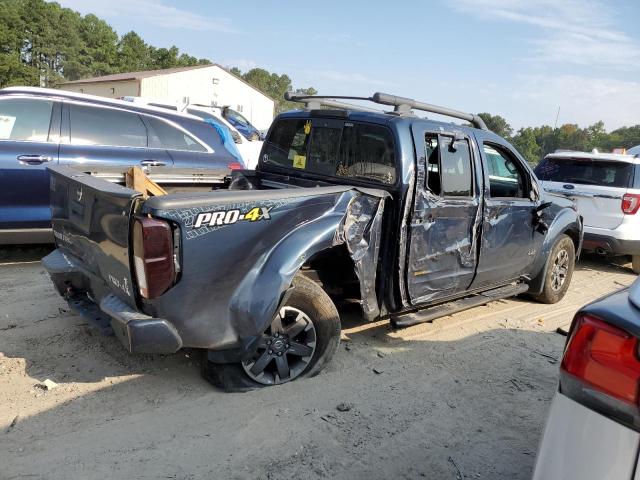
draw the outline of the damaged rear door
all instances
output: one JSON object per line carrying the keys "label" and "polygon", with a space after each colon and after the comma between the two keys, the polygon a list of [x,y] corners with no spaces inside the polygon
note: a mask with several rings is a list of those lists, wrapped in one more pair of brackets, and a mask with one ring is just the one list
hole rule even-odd
{"label": "damaged rear door", "polygon": [[417,305],[453,295],[468,289],[473,279],[477,263],[477,241],[480,218],[480,202],[481,190],[477,183],[477,156],[473,154],[475,148],[473,140],[461,131],[441,132],[430,132],[414,124],[413,134],[418,159],[416,181],[414,207],[410,220],[409,243],[407,262],[407,286],[411,304]]}

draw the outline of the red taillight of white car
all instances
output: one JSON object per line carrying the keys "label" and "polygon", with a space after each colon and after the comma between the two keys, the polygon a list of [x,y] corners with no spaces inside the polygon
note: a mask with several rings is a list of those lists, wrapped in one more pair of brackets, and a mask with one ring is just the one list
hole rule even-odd
{"label": "red taillight of white car", "polygon": [[176,268],[174,258],[173,233],[170,225],[165,221],[144,217],[139,217],[134,220],[133,229],[133,256],[136,278],[140,293],[144,298],[151,299],[156,298],[164,293],[176,282]]}
{"label": "red taillight of white car", "polygon": [[621,205],[622,211],[626,214],[633,215],[637,213],[640,207],[640,194],[634,194],[628,193],[623,196]]}
{"label": "red taillight of white car", "polygon": [[640,425],[640,360],[638,356],[638,338],[591,315],[579,313],[574,320],[561,365],[560,388],[563,394],[628,426],[638,429]]}

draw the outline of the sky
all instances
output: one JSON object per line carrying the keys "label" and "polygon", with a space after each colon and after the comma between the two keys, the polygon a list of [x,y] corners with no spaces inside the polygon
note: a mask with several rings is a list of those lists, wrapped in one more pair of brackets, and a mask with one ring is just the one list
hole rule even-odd
{"label": "sky", "polygon": [[57,0],[63,5],[85,14],[93,13],[109,22],[120,35],[133,30],[154,47],[178,46],[182,52],[246,71],[254,66],[289,75],[295,87],[315,87],[320,94],[368,96],[379,91],[471,112],[486,112],[501,115],[515,128],[555,124],[574,123],[584,127],[602,119],[607,130],[640,123],[640,0],[413,0],[397,1],[323,0],[319,2],[203,0]]}

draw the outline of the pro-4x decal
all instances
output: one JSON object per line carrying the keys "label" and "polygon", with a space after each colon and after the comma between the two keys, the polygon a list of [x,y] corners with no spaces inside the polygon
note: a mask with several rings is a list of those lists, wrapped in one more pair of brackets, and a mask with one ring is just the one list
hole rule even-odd
{"label": "pro-4x decal", "polygon": [[197,214],[192,228],[196,229],[206,225],[210,227],[235,224],[239,221],[246,221],[253,222],[261,220],[268,220],[271,218],[269,213],[270,207],[253,207],[246,210],[234,209],[211,212],[204,212]]}

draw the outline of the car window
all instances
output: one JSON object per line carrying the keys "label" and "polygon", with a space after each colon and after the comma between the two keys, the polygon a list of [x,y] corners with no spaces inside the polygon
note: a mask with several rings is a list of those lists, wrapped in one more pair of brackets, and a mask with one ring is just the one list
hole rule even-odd
{"label": "car window", "polygon": [[353,122],[331,121],[321,126],[313,125],[311,120],[284,119],[278,122],[273,126],[264,145],[262,161],[268,164],[276,164],[280,166],[330,176],[354,178],[373,181],[385,184],[393,184],[396,180],[395,154],[391,132],[383,126]]}
{"label": "car window", "polygon": [[111,109],[70,104],[70,138],[72,144],[130,147],[147,147],[147,130],[139,115],[134,113]]}
{"label": "car window", "polygon": [[635,169],[635,179],[633,188],[638,189],[640,189],[640,164],[636,164],[634,165]]}
{"label": "car window", "polygon": [[42,142],[47,141],[51,119],[53,105],[52,101],[36,99],[18,98],[8,98],[0,100],[0,140],[27,141]]}
{"label": "car window", "polygon": [[425,137],[425,152],[427,172],[427,187],[433,194],[452,197],[470,197],[473,193],[473,173],[469,142],[465,139],[454,140],[451,136],[440,136],[428,133]]}
{"label": "car window", "polygon": [[490,196],[496,198],[528,198],[526,188],[525,174],[522,167],[519,162],[503,149],[497,146],[488,144],[484,144],[484,155],[489,176]]}
{"label": "car window", "polygon": [[200,152],[205,152],[208,150],[194,138],[185,132],[162,120],[154,117],[145,117],[151,128],[149,135],[149,146],[174,150],[182,150]]}
{"label": "car window", "polygon": [[630,185],[633,173],[633,164],[627,162],[571,158],[547,157],[536,167],[535,172],[540,180],[580,184],[626,188]]}
{"label": "car window", "polygon": [[210,119],[218,121],[217,120],[217,118],[212,114],[204,111],[192,109],[188,109],[187,111],[188,113],[199,117],[206,120]]}
{"label": "car window", "polygon": [[229,119],[237,123],[245,126],[249,126],[250,124],[248,120],[242,115],[234,110],[230,109],[226,109],[226,114],[225,116]]}

